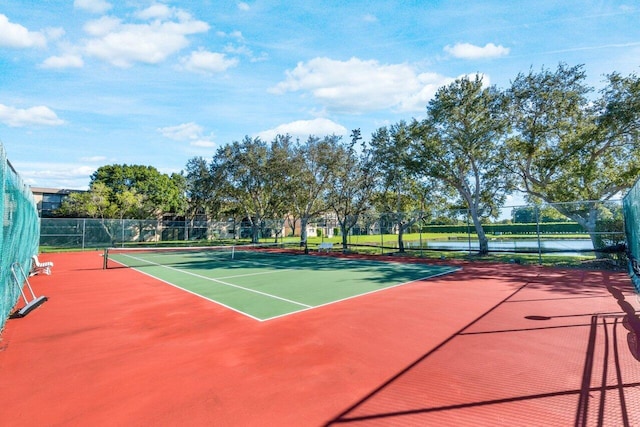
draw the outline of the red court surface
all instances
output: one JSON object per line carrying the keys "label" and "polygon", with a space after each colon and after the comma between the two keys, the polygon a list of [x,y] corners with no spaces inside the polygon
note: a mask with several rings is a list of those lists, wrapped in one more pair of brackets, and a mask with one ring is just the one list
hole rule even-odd
{"label": "red court surface", "polygon": [[35,276],[30,281],[37,294],[46,295],[50,300],[24,318],[8,320],[0,338],[0,425],[67,426],[469,426],[640,426],[640,363],[638,359],[639,305],[626,274],[601,271],[565,270],[511,265],[460,263],[461,272],[413,283],[262,323],[126,268],[102,270],[98,253],[45,254],[41,260],[54,261],[53,276]]}

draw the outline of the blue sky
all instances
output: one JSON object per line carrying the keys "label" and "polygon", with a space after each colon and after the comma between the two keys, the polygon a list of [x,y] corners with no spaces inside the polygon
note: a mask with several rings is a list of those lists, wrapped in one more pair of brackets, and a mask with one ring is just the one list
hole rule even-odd
{"label": "blue sky", "polygon": [[640,5],[636,0],[618,1],[534,1],[386,1],[224,1],[70,0],[64,1],[0,0],[0,137],[10,160],[26,182],[32,186],[86,189],[91,175],[99,166],[118,163],[151,165],[166,173],[179,172],[193,156],[212,157],[217,147],[247,136],[269,138],[284,132],[305,139],[308,135],[343,134],[347,139],[351,129],[360,128],[366,139],[380,126],[421,117],[436,89],[460,76],[481,73],[487,82],[506,88],[517,73],[556,67],[560,61],[571,65],[584,64],[591,84],[600,88],[603,75],[615,71],[625,74],[640,71]]}

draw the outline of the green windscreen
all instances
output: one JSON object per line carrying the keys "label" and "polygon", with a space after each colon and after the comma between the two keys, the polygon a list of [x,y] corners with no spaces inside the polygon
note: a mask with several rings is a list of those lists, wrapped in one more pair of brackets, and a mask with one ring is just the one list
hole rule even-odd
{"label": "green windscreen", "polygon": [[627,243],[627,250],[629,262],[629,273],[636,291],[640,292],[640,180],[638,180],[625,196],[623,199],[623,207],[625,227],[625,231]]}
{"label": "green windscreen", "polygon": [[[18,262],[27,275],[31,267],[31,257],[37,254],[39,238],[39,221],[37,207],[30,189],[25,185],[20,177],[8,161],[3,145],[0,142],[0,185],[2,189],[2,203],[0,203],[0,216],[3,220],[3,229],[0,238],[0,331],[4,326],[6,320],[19,297],[22,283],[17,283],[12,272],[12,266]],[[22,280],[22,274],[18,272],[17,277]]]}

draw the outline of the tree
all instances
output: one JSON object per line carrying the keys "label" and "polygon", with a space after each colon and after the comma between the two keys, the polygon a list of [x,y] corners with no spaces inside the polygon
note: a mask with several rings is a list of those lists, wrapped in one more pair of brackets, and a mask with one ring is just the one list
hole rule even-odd
{"label": "tree", "polygon": [[60,208],[56,210],[56,216],[71,217],[80,217],[99,218],[103,219],[114,218],[118,215],[118,211],[117,206],[110,201],[112,191],[103,183],[92,183],[88,192],[75,192],[66,197],[61,204]]}
{"label": "tree", "polygon": [[300,219],[301,235],[301,243],[307,243],[307,226],[310,219],[326,211],[328,206],[323,197],[336,174],[342,152],[342,145],[340,137],[334,135],[321,138],[310,136],[305,143],[298,147],[291,162],[293,166],[291,173],[291,180],[292,184],[290,192],[293,216]]}
{"label": "tree", "polygon": [[[157,169],[151,166],[131,165],[105,165],[97,169],[91,176],[90,193],[94,184],[102,183],[110,190],[107,197],[110,203],[117,207],[118,216],[124,218],[147,219],[155,219],[166,213],[182,214],[186,206],[185,187],[185,178],[178,174],[169,175],[160,173]],[[135,203],[131,197],[123,197],[124,192],[131,192],[136,194],[135,199],[140,203]]]}
{"label": "tree", "polygon": [[[603,245],[597,232],[598,217],[603,210],[602,203],[620,195],[624,189],[630,188],[640,172],[640,142],[638,131],[640,127],[640,82],[636,75],[624,77],[614,73],[606,77],[607,83],[599,98],[593,96],[594,89],[585,84],[586,74],[582,65],[571,67],[561,63],[554,72],[544,68],[538,73],[518,74],[508,91],[514,135],[508,142],[508,164],[510,169],[519,176],[521,187],[531,198],[551,203],[561,213],[579,223],[590,235],[596,249]],[[569,203],[577,200],[585,201],[580,203]]]}
{"label": "tree", "polygon": [[216,188],[210,172],[209,165],[203,157],[195,157],[188,160],[187,164],[183,173],[187,200],[187,211],[192,217],[201,213],[207,216],[220,210],[217,204],[220,200],[216,196]]}
{"label": "tree", "polygon": [[427,117],[421,122],[413,121],[412,167],[417,176],[433,177],[448,186],[454,188],[469,212],[478,237],[480,254],[488,254],[488,241],[482,226],[482,218],[497,215],[512,187],[509,177],[502,166],[503,150],[503,142],[508,130],[508,124],[504,110],[504,96],[494,87],[484,87],[481,76],[477,76],[473,79],[461,78],[447,86],[439,89],[427,107]]}
{"label": "tree", "polygon": [[210,176],[216,178],[215,185],[219,189],[221,197],[230,210],[237,209],[244,214],[244,218],[251,224],[251,234],[252,242],[258,243],[264,220],[270,217],[282,217],[286,210],[287,192],[290,184],[289,175],[291,142],[289,137],[277,136],[271,143],[267,143],[258,138],[253,139],[247,136],[242,142],[235,142],[220,148],[212,160]]}
{"label": "tree", "polygon": [[369,153],[364,143],[359,153],[356,149],[356,144],[362,140],[360,128],[352,131],[350,144],[342,147],[336,164],[337,168],[336,174],[332,178],[326,197],[329,205],[335,213],[341,229],[343,251],[347,251],[348,247],[347,237],[349,232],[356,224],[359,218],[371,205],[371,199],[375,186],[375,176]]}
{"label": "tree", "polygon": [[558,212],[558,210],[546,204],[544,205],[514,207],[511,214],[513,223],[534,223],[563,222],[570,221],[567,217]]}
{"label": "tree", "polygon": [[[372,164],[375,168],[378,179],[378,190],[374,198],[379,211],[381,215],[388,216],[397,231],[399,252],[404,252],[403,233],[422,218],[420,202],[424,199],[420,197],[427,192],[427,188],[420,185],[421,181],[415,180],[410,170],[410,159],[411,129],[403,120],[397,124],[386,127],[379,128],[373,135],[370,143],[371,147]],[[378,219],[382,222],[382,216]]]}
{"label": "tree", "polygon": [[[179,214],[185,203],[184,195],[185,181],[181,175],[174,174],[170,176],[159,173],[154,167],[119,165],[111,165],[98,168],[92,176],[88,191],[81,193],[73,193],[62,202],[61,206],[55,213],[59,216],[66,216],[99,218],[102,230],[108,235],[112,243],[116,243],[119,228],[124,225],[122,221],[114,222],[109,219],[156,219],[163,214],[168,213]],[[139,221],[137,234],[139,239],[143,239],[143,230],[146,225],[143,221]]]}

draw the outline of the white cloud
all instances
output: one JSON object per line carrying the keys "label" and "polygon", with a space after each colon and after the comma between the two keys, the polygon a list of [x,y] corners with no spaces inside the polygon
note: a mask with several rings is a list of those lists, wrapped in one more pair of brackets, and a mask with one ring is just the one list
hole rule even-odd
{"label": "white cloud", "polygon": [[96,170],[95,166],[91,166],[73,163],[23,162],[12,162],[14,166],[19,172],[26,184],[33,186],[43,186],[57,188],[82,189],[87,189],[91,176]]}
{"label": "white cloud", "polygon": [[186,123],[175,126],[160,128],[158,130],[162,135],[166,137],[177,141],[181,141],[199,138],[203,131],[202,127],[194,122],[189,122],[191,123]]}
{"label": "white cloud", "polygon": [[362,60],[354,57],[347,61],[339,61],[326,58],[316,58],[304,63],[298,63],[295,69],[286,72],[287,79],[271,88],[270,92],[278,94],[300,91],[309,92],[329,109],[357,114],[369,111],[384,109],[393,109],[405,112],[422,111],[440,86],[450,83],[453,79],[434,73],[420,73],[412,66],[406,63],[386,65],[374,60]]}
{"label": "white cloud", "polygon": [[107,16],[105,16],[95,20],[89,21],[83,26],[84,31],[91,36],[98,37],[102,37],[108,35],[111,31],[116,31],[121,24],[122,21],[119,18]]}
{"label": "white cloud", "polygon": [[493,43],[488,43],[483,47],[474,45],[467,43],[459,43],[453,46],[447,45],[444,49],[445,51],[454,57],[464,59],[469,59],[473,60],[478,59],[486,59],[506,56],[510,53],[510,48],[506,48],[501,45],[496,45]]}
{"label": "white cloud", "polygon": [[240,9],[242,11],[249,11],[250,9],[250,5],[245,2],[239,2],[238,5],[238,9]]}
{"label": "white cloud", "polygon": [[167,59],[167,57],[185,48],[190,43],[186,36],[209,31],[209,26],[206,22],[195,20],[187,13],[179,9],[169,8],[164,5],[155,5],[138,13],[138,17],[154,20],[148,23],[138,24],[127,24],[116,18],[104,17],[87,23],[84,28],[86,33],[93,37],[85,42],[84,51],[88,55],[101,59],[119,67],[129,67],[138,62],[150,64],[157,64]]}
{"label": "white cloud", "polygon": [[63,35],[64,37],[65,32],[64,28],[58,27],[49,27],[51,28],[46,28],[42,31],[48,41],[53,41],[60,39]]}
{"label": "white cloud", "polygon": [[363,21],[371,23],[375,23],[378,22],[378,18],[375,15],[371,14],[365,14],[362,19],[363,19]]}
{"label": "white cloud", "polygon": [[204,148],[214,147],[216,145],[214,141],[214,135],[205,135],[203,127],[194,122],[190,122],[178,125],[160,128],[157,130],[165,137],[179,142],[188,141],[190,146]]}
{"label": "white cloud", "polygon": [[203,148],[211,148],[216,146],[215,142],[209,139],[203,138],[205,139],[199,139],[190,141],[190,146],[194,147]]}
{"label": "white cloud", "polygon": [[82,57],[77,55],[71,54],[66,54],[61,56],[52,56],[43,61],[44,62],[40,65],[44,68],[52,69],[73,68],[79,68],[83,67],[84,63]]}
{"label": "white cloud", "polygon": [[0,14],[0,47],[21,48],[44,47],[47,43],[46,37],[40,32],[36,32],[30,31],[24,26],[10,22],[7,16],[3,14]]}
{"label": "white cloud", "polygon": [[223,38],[233,38],[239,40],[237,41],[242,41],[244,38],[241,31],[237,30],[235,30],[228,33],[227,33],[223,31],[218,31],[217,30],[216,35]]}
{"label": "white cloud", "polygon": [[0,104],[0,122],[1,122],[11,127],[22,127],[32,125],[41,125],[54,126],[63,124],[65,122],[58,118],[55,112],[45,106],[37,106],[26,109],[21,109]]}
{"label": "white cloud", "polygon": [[235,58],[228,59],[225,54],[206,51],[207,50],[197,50],[199,51],[194,51],[188,56],[180,59],[181,68],[190,71],[204,73],[206,74],[223,72],[230,68],[236,66],[239,61]]}
{"label": "white cloud", "polygon": [[135,14],[137,17],[143,20],[158,19],[169,19],[172,15],[172,9],[167,6],[163,4],[155,4]]}
{"label": "white cloud", "polygon": [[104,13],[112,8],[112,6],[109,2],[102,0],[74,0],[74,7],[78,9],[84,10],[92,13],[99,14]]}
{"label": "white cloud", "polygon": [[107,160],[108,159],[104,156],[94,156],[90,157],[84,157],[80,159],[81,161],[86,162],[90,162],[94,163],[99,162],[103,162]]}
{"label": "white cloud", "polygon": [[231,54],[240,55],[247,57],[251,62],[260,62],[268,60],[269,56],[265,51],[256,56],[252,50],[245,45],[240,45],[236,46],[232,44],[228,44],[224,47],[224,51]]}
{"label": "white cloud", "polygon": [[350,132],[344,126],[325,118],[317,118],[312,120],[300,120],[280,125],[275,128],[263,131],[257,134],[261,139],[269,141],[279,135],[289,135],[303,139],[307,138],[311,135],[318,136],[333,135],[345,135]]}

